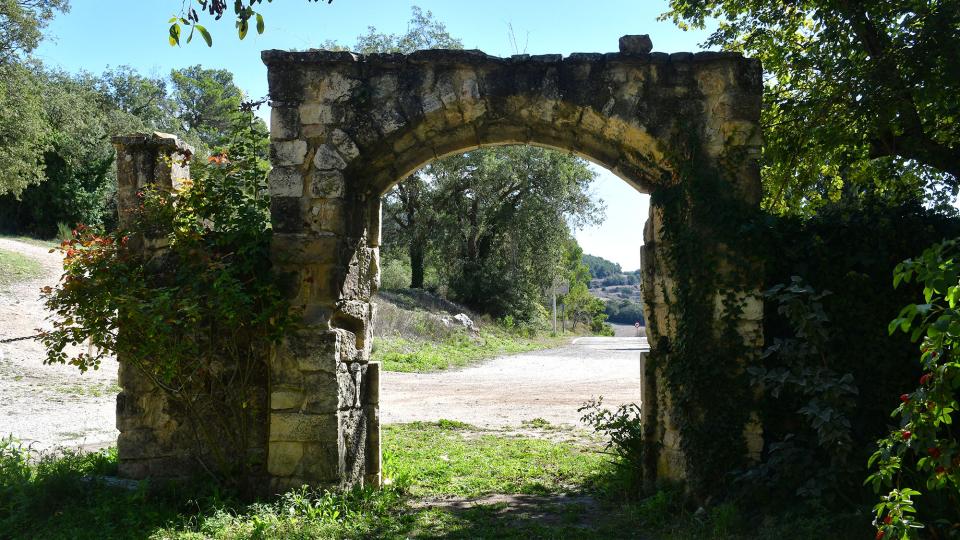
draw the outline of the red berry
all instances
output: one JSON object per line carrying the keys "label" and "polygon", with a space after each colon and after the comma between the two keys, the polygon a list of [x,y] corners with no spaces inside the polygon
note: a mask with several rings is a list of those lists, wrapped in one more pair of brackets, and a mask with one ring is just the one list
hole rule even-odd
{"label": "red berry", "polygon": [[910,395],[905,393],[900,396],[900,400],[904,403],[905,403],[909,402],[910,398]]}
{"label": "red berry", "polygon": [[889,515],[887,515],[884,519],[883,521],[884,523],[889,525],[892,521],[892,517]]}
{"label": "red berry", "polygon": [[939,466],[935,468],[935,473],[939,474],[943,474],[946,470],[945,467],[941,466]]}
{"label": "red berry", "polygon": [[902,438],[905,440],[909,440],[912,435],[913,434],[909,431],[906,430],[902,431]]}
{"label": "red berry", "polygon": [[881,530],[879,530],[876,535],[875,538],[875,540],[879,540],[883,539],[885,535],[885,531]]}
{"label": "red berry", "polygon": [[941,451],[939,448],[935,447],[931,447],[927,449],[929,455],[934,458],[936,459],[940,457],[941,455]]}
{"label": "red berry", "polygon": [[920,384],[922,385],[926,385],[930,380],[933,376],[933,374],[931,373],[925,373],[920,379]]}

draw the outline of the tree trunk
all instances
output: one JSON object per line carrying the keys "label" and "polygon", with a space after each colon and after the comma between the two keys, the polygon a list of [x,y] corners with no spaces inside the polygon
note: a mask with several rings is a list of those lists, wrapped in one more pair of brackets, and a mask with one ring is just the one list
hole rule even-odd
{"label": "tree trunk", "polygon": [[420,238],[412,238],[409,247],[409,253],[411,265],[411,288],[420,289],[424,289],[424,255],[423,240]]}

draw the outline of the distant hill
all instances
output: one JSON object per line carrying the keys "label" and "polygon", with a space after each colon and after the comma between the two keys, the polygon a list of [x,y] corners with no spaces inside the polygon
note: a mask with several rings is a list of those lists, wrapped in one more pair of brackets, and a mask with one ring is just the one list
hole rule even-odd
{"label": "distant hill", "polygon": [[605,309],[609,322],[625,324],[632,324],[638,321],[644,322],[641,304],[641,292],[640,285],[641,281],[640,270],[624,272],[619,264],[597,256],[584,254],[583,261],[589,268],[591,273],[590,292],[605,302]]}

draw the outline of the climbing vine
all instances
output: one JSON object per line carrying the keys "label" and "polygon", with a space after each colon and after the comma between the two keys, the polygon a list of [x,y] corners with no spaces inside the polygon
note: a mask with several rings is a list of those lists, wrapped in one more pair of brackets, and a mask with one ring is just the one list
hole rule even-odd
{"label": "climbing vine", "polygon": [[744,430],[750,420],[753,401],[745,363],[753,354],[742,335],[741,321],[747,293],[760,285],[759,276],[742,271],[757,266],[749,257],[750,225],[756,213],[731,192],[733,171],[744,157],[728,155],[720,168],[710,166],[693,134],[683,134],[675,140],[667,154],[673,167],[665,187],[652,195],[651,203],[662,221],[663,235],[656,252],[657,264],[671,279],[670,285],[660,284],[667,306],[667,321],[652,319],[652,334],[658,337],[648,362],[648,369],[659,373],[658,384],[665,385],[670,402],[661,404],[672,424],[678,428],[686,475],[692,493],[701,497],[717,491],[727,482],[729,472],[745,464],[747,449]]}

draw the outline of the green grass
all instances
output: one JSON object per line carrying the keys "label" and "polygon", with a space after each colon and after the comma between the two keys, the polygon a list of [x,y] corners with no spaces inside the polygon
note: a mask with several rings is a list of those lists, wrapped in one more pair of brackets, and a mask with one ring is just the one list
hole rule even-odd
{"label": "green grass", "polygon": [[43,271],[43,267],[38,261],[15,252],[0,249],[0,287],[5,287],[15,283],[32,279],[42,275]]}
{"label": "green grass", "polygon": [[427,372],[464,367],[494,357],[556,347],[566,343],[569,339],[561,337],[521,337],[504,332],[484,330],[477,340],[462,334],[453,336],[441,342],[413,340],[399,337],[393,338],[375,338],[371,359],[381,361],[383,370],[403,372]]}
{"label": "green grass", "polygon": [[472,497],[495,493],[544,495],[578,491],[588,484],[590,479],[600,474],[604,464],[603,456],[596,449],[539,439],[504,436],[457,422],[442,420],[437,423],[419,423],[386,426],[382,433],[385,467],[395,483],[416,497],[429,497],[441,495]]}
{"label": "green grass", "polygon": [[[384,430],[385,476],[393,482],[381,490],[359,489],[341,494],[303,489],[291,491],[271,502],[243,503],[209,485],[164,485],[143,483],[134,491],[109,487],[91,478],[116,473],[116,451],[35,456],[13,442],[0,440],[0,538],[112,539],[117,538],[186,539],[375,538],[565,539],[656,538],[682,539],[721,538],[761,540],[868,537],[870,516],[855,517],[859,528],[843,530],[827,511],[749,519],[730,503],[718,504],[700,513],[684,503],[677,490],[666,490],[636,503],[624,502],[617,497],[564,498],[557,495],[595,489],[610,470],[599,456],[578,445],[512,437],[451,421],[387,426]],[[508,506],[505,502],[466,504],[457,509],[442,502],[452,496],[477,496],[497,492],[547,495],[528,506]]]}

